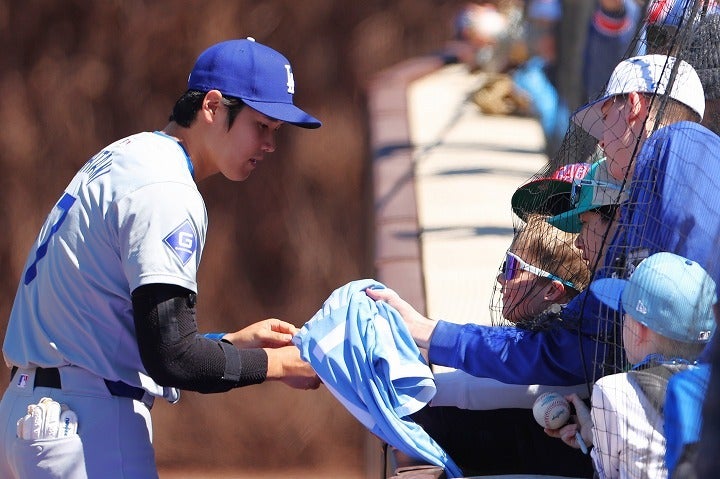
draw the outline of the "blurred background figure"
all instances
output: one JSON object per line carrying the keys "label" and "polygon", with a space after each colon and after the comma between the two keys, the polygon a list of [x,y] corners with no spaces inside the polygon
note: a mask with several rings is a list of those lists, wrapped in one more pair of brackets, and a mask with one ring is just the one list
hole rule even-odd
{"label": "blurred background figure", "polygon": [[640,20],[641,10],[638,0],[597,0],[596,6],[589,22],[582,66],[584,96],[586,100],[594,99],[602,93],[612,71],[620,60],[626,57]]}
{"label": "blurred background figure", "polygon": [[720,9],[716,0],[652,0],[647,3],[645,15],[645,28],[640,34],[640,44],[637,51],[641,54],[645,52],[650,53],[668,54],[676,56],[678,51],[682,45],[686,45],[694,35],[696,27],[703,22],[706,16],[720,13]]}
{"label": "blurred background figure", "polygon": [[479,3],[469,2],[463,6],[455,17],[454,26],[454,38],[459,60],[468,65],[471,70],[496,71],[502,68],[501,64],[500,51],[505,48],[501,46],[508,37],[512,19],[505,12],[501,12],[495,3],[487,2]]}
{"label": "blurred background figure", "polygon": [[562,13],[561,0],[530,0],[527,4],[525,16],[525,37],[529,59],[517,68],[512,75],[515,86],[529,98],[532,114],[538,118],[545,138],[545,153],[550,159],[557,153],[568,126],[569,110],[567,103],[558,93],[556,79],[558,26]]}

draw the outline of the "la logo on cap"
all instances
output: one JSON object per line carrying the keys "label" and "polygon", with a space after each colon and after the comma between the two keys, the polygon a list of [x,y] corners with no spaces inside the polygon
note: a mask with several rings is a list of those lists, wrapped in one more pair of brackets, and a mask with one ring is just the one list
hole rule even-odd
{"label": "la logo on cap", "polygon": [[287,88],[288,93],[293,94],[295,93],[295,86],[294,77],[289,64],[285,64],[285,67],[287,75],[287,82],[288,90]]}
{"label": "la logo on cap", "polygon": [[293,96],[296,91],[296,84],[290,62],[284,55],[269,47],[256,42],[251,36],[245,39],[229,40],[214,44],[200,54],[191,72],[188,82],[188,90],[197,90],[203,92],[218,90],[224,95],[242,100],[245,104],[270,118],[305,128],[316,128],[321,126],[321,122],[293,104]]}

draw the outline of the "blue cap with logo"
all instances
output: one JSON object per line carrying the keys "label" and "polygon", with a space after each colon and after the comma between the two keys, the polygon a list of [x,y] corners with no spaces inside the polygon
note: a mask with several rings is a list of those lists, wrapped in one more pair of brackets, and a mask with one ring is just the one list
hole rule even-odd
{"label": "blue cap with logo", "polygon": [[622,310],[636,320],[664,337],[688,343],[707,342],[715,329],[713,305],[717,301],[715,282],[699,264],[676,254],[664,252],[651,255],[639,264],[628,280],[609,278],[600,279],[590,283],[590,291],[603,303],[616,310]]}
{"label": "blue cap with logo", "polygon": [[295,82],[290,63],[283,55],[271,48],[261,44],[249,37],[245,39],[230,40],[218,43],[210,47],[199,56],[188,78],[188,89],[203,91],[218,90],[224,95],[240,99],[246,104],[269,117],[305,128],[317,128],[321,126],[321,122],[293,104],[293,95],[295,91]]}

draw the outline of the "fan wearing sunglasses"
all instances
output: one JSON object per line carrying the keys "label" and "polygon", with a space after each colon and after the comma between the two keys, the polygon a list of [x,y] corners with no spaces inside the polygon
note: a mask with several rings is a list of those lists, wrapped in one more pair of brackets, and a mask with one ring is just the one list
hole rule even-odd
{"label": "fan wearing sunglasses", "polygon": [[583,290],[589,281],[589,270],[579,251],[574,245],[575,235],[561,231],[549,225],[541,215],[530,215],[524,228],[518,231],[506,256],[502,269],[497,278],[502,296],[502,309],[503,317],[510,322],[520,325],[532,323],[536,318],[554,305],[564,305]]}
{"label": "fan wearing sunglasses", "polygon": [[[421,315],[391,290],[367,290],[369,297],[385,300],[400,312],[417,345],[429,349],[430,363],[457,368],[474,375],[473,394],[484,396],[482,406],[465,409],[433,405],[412,416],[461,466],[466,474],[543,474],[584,477],[591,473],[591,461],[580,452],[564,450],[548,439],[535,422],[530,411],[534,397],[532,391],[549,386],[553,389],[572,388],[580,394],[585,387],[584,370],[578,350],[578,334],[573,330],[564,328],[558,317],[559,306],[576,296],[589,283],[589,269],[574,244],[575,235],[558,230],[545,221],[545,216],[529,214],[525,226],[517,231],[497,279],[502,292],[503,314],[512,326],[463,325],[431,320]],[[438,392],[451,386],[439,379]],[[463,395],[464,391],[448,391],[449,397]]]}

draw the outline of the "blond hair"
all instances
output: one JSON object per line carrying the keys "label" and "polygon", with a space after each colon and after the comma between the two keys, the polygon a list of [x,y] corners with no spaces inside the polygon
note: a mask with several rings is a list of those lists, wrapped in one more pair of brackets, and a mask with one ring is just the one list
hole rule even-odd
{"label": "blond hair", "polygon": [[576,234],[562,231],[554,227],[545,221],[546,216],[533,214],[527,217],[525,226],[517,232],[513,241],[513,248],[518,256],[526,262],[558,277],[574,285],[574,289],[579,292],[586,288],[589,283],[591,274],[586,262],[582,259],[582,253],[575,245]]}
{"label": "blond hair", "polygon": [[655,122],[655,129],[675,123],[683,121],[687,121],[699,123],[702,119],[698,113],[684,103],[678,101],[671,97],[664,95],[656,95],[654,99],[651,94],[645,94],[650,102],[649,121]]}

